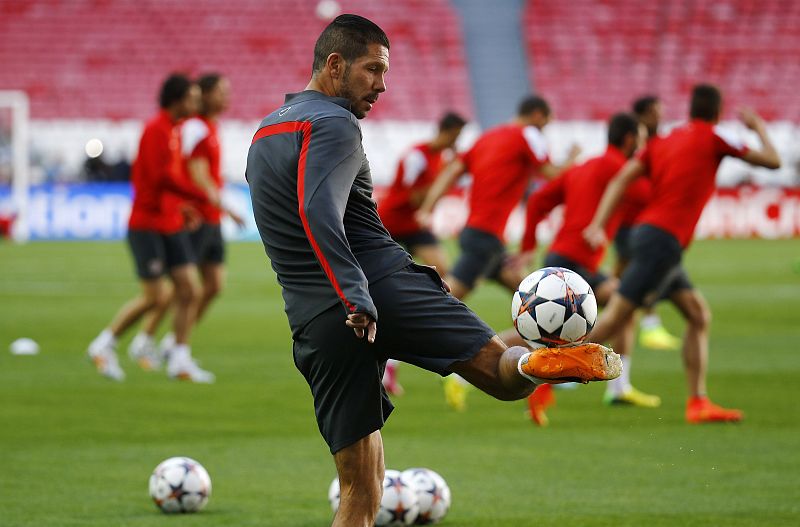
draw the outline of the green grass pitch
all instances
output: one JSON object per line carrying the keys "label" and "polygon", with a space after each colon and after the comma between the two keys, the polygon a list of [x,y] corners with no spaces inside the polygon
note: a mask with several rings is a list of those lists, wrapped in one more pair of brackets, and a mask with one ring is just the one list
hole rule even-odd
{"label": "green grass pitch", "polygon": [[[332,516],[325,496],[335,469],[316,428],[309,391],[292,363],[290,338],[277,283],[259,244],[231,244],[228,289],[196,332],[193,350],[204,366],[218,374],[215,386],[201,386],[169,381],[162,373],[142,373],[124,356],[130,335],[119,346],[128,381],[118,384],[99,377],[85,358],[85,347],[125,299],[137,291],[124,243],[34,243],[24,246],[0,244],[0,526],[324,526]],[[401,367],[401,380],[407,391],[384,430],[387,467],[429,466],[444,475],[453,490],[453,506],[443,526],[775,526],[800,524],[800,387],[800,274],[793,270],[800,255],[798,241],[699,241],[689,252],[686,264],[694,281],[706,295],[714,311],[709,389],[717,402],[746,410],[746,421],[740,425],[690,426],[682,421],[685,385],[678,352],[637,351],[633,379],[638,388],[662,395],[664,405],[656,410],[602,407],[602,385],[583,386],[573,391],[558,391],[549,429],[536,429],[524,418],[524,403],[500,403],[473,390],[466,414],[453,413],[445,407],[438,377],[410,366]],[[156,510],[147,493],[148,474],[163,458],[185,454],[203,462],[215,485],[208,509],[197,515],[166,517]],[[509,294],[487,285],[469,303],[497,330],[507,327]],[[13,339],[24,336],[36,339],[43,349],[38,356],[12,356],[6,348]],[[672,332],[682,327],[672,307],[659,308]]]}

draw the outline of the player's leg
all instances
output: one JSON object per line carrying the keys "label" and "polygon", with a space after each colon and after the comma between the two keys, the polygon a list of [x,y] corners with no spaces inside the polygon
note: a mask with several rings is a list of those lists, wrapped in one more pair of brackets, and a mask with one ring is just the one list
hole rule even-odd
{"label": "player's leg", "polygon": [[195,252],[199,266],[202,280],[202,296],[197,311],[196,319],[199,321],[205,314],[211,302],[219,296],[224,288],[225,278],[225,269],[224,264],[225,248],[220,225],[205,224],[203,228],[204,232],[202,244],[194,243]]}
{"label": "player's leg", "polygon": [[100,373],[115,380],[124,380],[124,373],[119,366],[116,350],[117,339],[142,317],[146,312],[154,307],[164,296],[162,276],[166,267],[166,250],[161,237],[157,232],[130,230],[127,236],[142,293],[123,305],[113,318],[111,322],[90,344],[87,351],[90,358],[95,364]]}
{"label": "player's leg", "polygon": [[108,327],[101,332],[90,344],[88,348],[88,355],[94,363],[99,373],[114,380],[123,380],[125,376],[124,372],[119,365],[116,349],[118,339],[150,309],[157,303],[162,296],[163,283],[161,279],[149,279],[140,281],[142,291],[140,295],[125,303],[115,315]]}
{"label": "player's leg", "polygon": [[[620,404],[651,408],[655,408],[661,405],[660,397],[642,392],[634,387],[631,382],[632,364],[635,336],[635,319],[632,314],[625,318],[618,331],[613,334],[610,341],[613,348],[621,357],[623,368],[620,376],[610,381],[606,386],[604,400],[605,404]],[[585,277],[594,290],[599,306],[603,307],[608,305],[612,296],[619,288],[620,281],[614,277],[606,277],[601,274]]]}
{"label": "player's leg", "polygon": [[158,369],[162,361],[162,357],[155,340],[155,334],[162,321],[173,302],[173,287],[170,281],[162,278],[160,286],[161,290],[155,303],[142,317],[142,323],[139,331],[130,342],[128,349],[128,353],[131,359],[138,363],[141,368],[149,371]]}
{"label": "player's leg", "polygon": [[503,242],[489,233],[466,227],[459,235],[459,241],[461,252],[452,270],[446,279],[451,289],[450,293],[456,298],[463,299],[472,291],[479,281],[493,273],[502,266],[502,260],[505,254]]}
{"label": "player's leg", "polygon": [[677,350],[680,346],[681,340],[673,335],[665,328],[661,319],[654,306],[643,310],[642,316],[640,320],[639,343],[645,348],[655,350]]}
{"label": "player's leg", "polygon": [[188,233],[183,231],[166,237],[167,256],[169,269],[169,275],[174,287],[174,303],[173,332],[175,336],[175,344],[167,354],[167,373],[169,377],[201,383],[212,383],[216,379],[211,372],[201,369],[192,357],[189,341],[192,329],[194,325],[201,294],[198,271]]}
{"label": "player's leg", "polygon": [[476,387],[501,400],[515,400],[525,397],[532,392],[536,383],[605,380],[619,375],[619,357],[606,348],[595,344],[560,348],[548,348],[532,351],[522,347],[507,347],[493,331],[462,303],[444,291],[439,276],[429,268],[411,265],[370,285],[370,292],[381,315],[381,333],[391,357],[411,363],[443,375],[451,372],[459,374]]}
{"label": "player's leg", "polygon": [[[667,350],[678,349],[680,345],[680,339],[670,334],[664,326],[654,306],[642,308],[642,314],[640,321],[639,343],[643,347],[649,349]],[[616,253],[614,272],[615,277],[621,277],[630,262],[632,257],[631,236],[633,230],[632,226],[622,226],[618,230],[614,240],[614,245]]]}
{"label": "player's leg", "polygon": [[197,309],[196,320],[199,321],[203,317],[212,301],[220,295],[224,286],[225,278],[225,268],[223,264],[219,263],[205,263],[200,266],[200,271],[202,283],[202,294]]}
{"label": "player's leg", "polygon": [[686,415],[687,421],[694,423],[728,421],[738,421],[742,419],[742,412],[734,409],[726,409],[713,404],[707,396],[706,380],[708,364],[708,349],[711,312],[707,303],[699,291],[690,287],[683,287],[671,293],[670,299],[676,306],[686,320],[687,324],[683,348],[683,360],[690,397],[687,404]]}
{"label": "player's leg", "polygon": [[169,377],[203,383],[212,383],[215,379],[212,373],[200,368],[193,358],[189,342],[190,336],[195,320],[197,306],[200,300],[201,290],[196,266],[190,263],[172,268],[170,274],[175,290],[175,308],[173,320],[173,330],[175,337],[175,345],[169,352],[167,356],[167,373]]}
{"label": "player's leg", "polygon": [[334,457],[340,484],[340,504],[331,527],[372,527],[380,505],[384,472],[384,463],[383,446],[380,431],[376,431],[335,453]]}
{"label": "player's leg", "polygon": [[380,504],[384,466],[380,430],[393,410],[393,406],[381,384],[383,369],[383,334],[372,344],[356,337],[353,331],[345,325],[345,313],[340,305],[335,305],[316,316],[293,337],[293,356],[295,365],[303,375],[311,390],[317,423],[321,434],[334,457],[340,481],[340,505],[333,526],[372,526]]}

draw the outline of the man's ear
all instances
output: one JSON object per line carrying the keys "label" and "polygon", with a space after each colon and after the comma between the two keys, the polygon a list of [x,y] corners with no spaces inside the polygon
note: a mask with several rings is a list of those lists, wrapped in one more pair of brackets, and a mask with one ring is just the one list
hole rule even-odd
{"label": "man's ear", "polygon": [[329,71],[330,77],[334,79],[340,79],[343,75],[345,68],[346,64],[344,59],[341,54],[337,53],[332,53],[327,57],[326,64]]}

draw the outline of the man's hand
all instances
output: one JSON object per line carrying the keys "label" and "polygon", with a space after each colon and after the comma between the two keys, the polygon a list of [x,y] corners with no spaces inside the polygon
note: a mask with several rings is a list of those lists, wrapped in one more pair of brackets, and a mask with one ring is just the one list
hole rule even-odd
{"label": "man's hand", "polygon": [[605,231],[600,227],[590,223],[583,231],[583,237],[590,246],[594,249],[601,247],[608,243]]}
{"label": "man's hand", "polygon": [[203,219],[201,215],[198,210],[190,205],[184,203],[181,209],[181,212],[183,216],[185,226],[187,230],[192,231],[196,231],[202,225]]}
{"label": "man's hand", "polygon": [[[440,276],[440,277],[442,289],[449,293],[451,292],[451,289],[449,285],[444,278]],[[437,272],[438,275],[440,273],[439,272],[436,265],[424,265],[424,267],[427,267],[432,269]]]}
{"label": "man's hand", "polygon": [[570,148],[568,152],[567,158],[569,162],[573,162],[579,157],[582,152],[582,149],[579,144],[573,143]]}
{"label": "man's hand", "polygon": [[431,212],[426,210],[418,209],[414,214],[414,218],[420,226],[426,228],[430,228],[432,225],[433,216]]}
{"label": "man's hand", "polygon": [[365,313],[354,313],[347,316],[346,325],[351,328],[353,328],[355,333],[358,338],[364,338],[365,334],[369,343],[374,343],[376,335],[377,329],[376,323],[371,316]]}
{"label": "man's hand", "polygon": [[236,224],[240,229],[244,228],[246,225],[244,218],[234,211],[226,207],[225,212]]}
{"label": "man's hand", "polygon": [[739,109],[738,116],[741,122],[749,129],[755,131],[765,128],[765,124],[762,118],[752,109],[744,106],[743,108]]}

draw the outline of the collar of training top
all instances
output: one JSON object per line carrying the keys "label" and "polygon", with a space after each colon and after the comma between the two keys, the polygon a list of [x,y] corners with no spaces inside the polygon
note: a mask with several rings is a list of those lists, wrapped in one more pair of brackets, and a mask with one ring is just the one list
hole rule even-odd
{"label": "collar of training top", "polygon": [[337,97],[330,97],[318,91],[312,90],[307,90],[297,93],[290,93],[285,95],[285,104],[307,101],[308,100],[324,100],[332,102],[350,111],[351,107],[351,103],[348,99]]}

